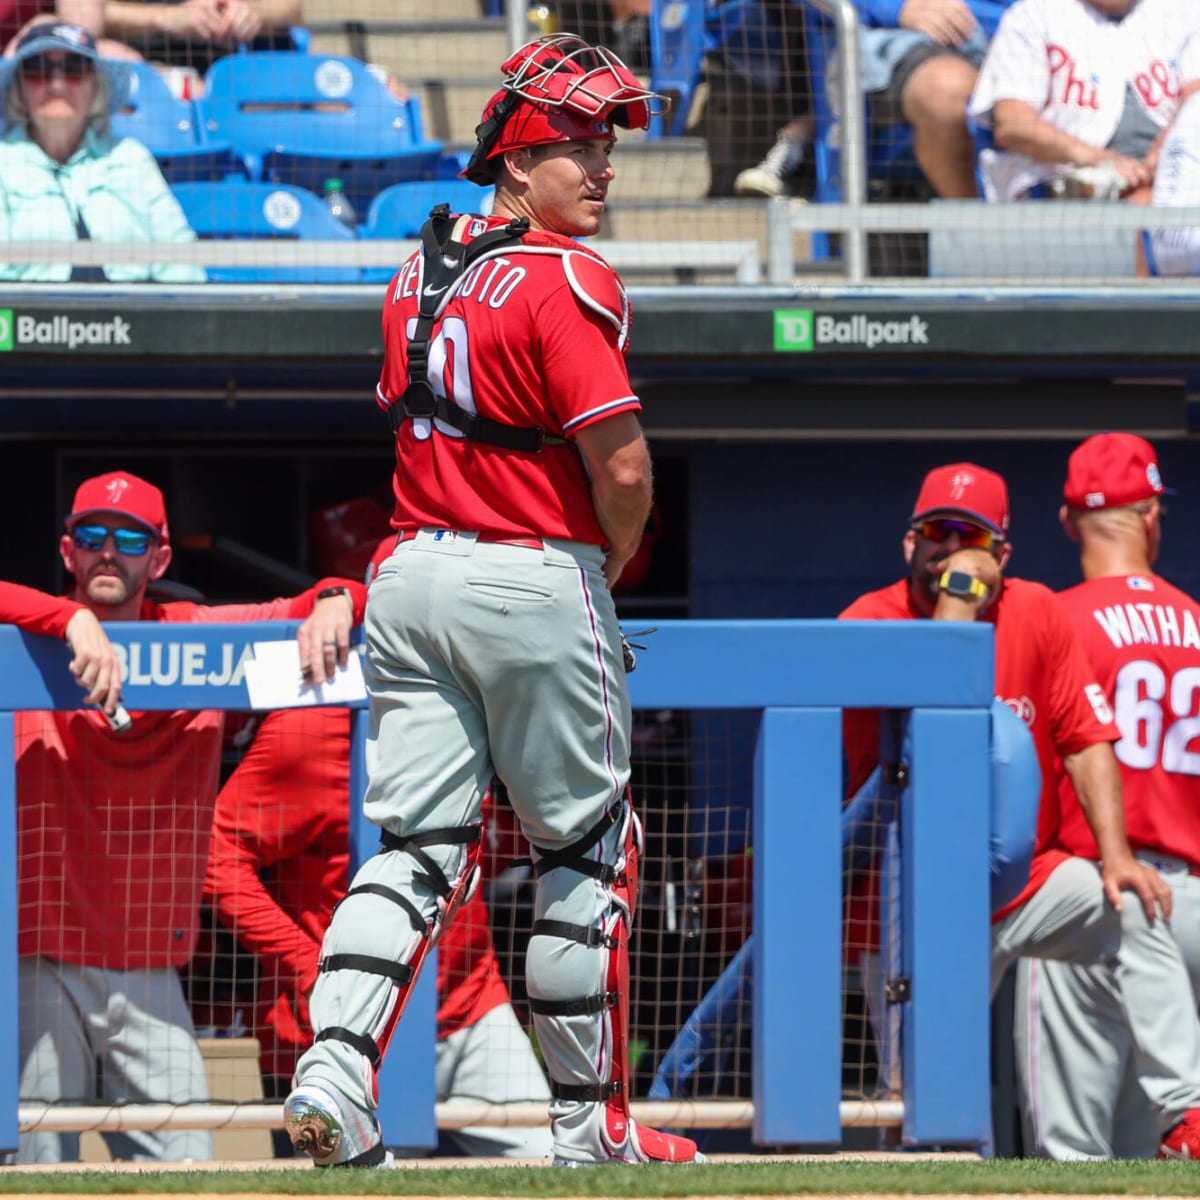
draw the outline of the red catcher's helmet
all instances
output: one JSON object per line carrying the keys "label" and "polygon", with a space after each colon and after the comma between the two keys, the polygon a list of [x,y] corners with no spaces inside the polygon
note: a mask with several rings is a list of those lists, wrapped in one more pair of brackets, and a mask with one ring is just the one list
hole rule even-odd
{"label": "red catcher's helmet", "polygon": [[[652,116],[666,111],[670,101],[645,88],[618,56],[604,47],[592,46],[571,33],[545,36],[520,48],[502,66],[503,86],[486,104],[476,133],[477,146],[461,177],[486,187],[494,182],[486,163],[508,150],[527,146],[612,137],[614,124],[631,129],[647,129]],[[650,107],[657,100],[662,108]]]}

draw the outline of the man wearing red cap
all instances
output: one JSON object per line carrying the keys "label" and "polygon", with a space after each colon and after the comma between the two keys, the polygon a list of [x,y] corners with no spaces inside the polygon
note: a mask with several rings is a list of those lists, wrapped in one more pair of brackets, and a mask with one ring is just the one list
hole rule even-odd
{"label": "man wearing red cap", "polygon": [[567,1166],[609,1162],[696,1161],[695,1143],[638,1126],[630,1116],[628,939],[636,900],[640,828],[628,794],[631,709],[612,588],[637,549],[651,505],[651,464],[625,362],[630,315],[621,281],[601,257],[575,240],[599,232],[613,175],[615,127],[647,128],[655,99],[614,55],[567,34],[524,45],[503,66],[503,86],[486,105],[466,178],[496,189],[491,219],[434,211],[423,233],[423,249],[406,261],[389,287],[383,317],[386,354],[377,394],[396,432],[395,548],[372,584],[367,636],[372,735],[368,740],[367,814],[382,828],[382,852],[364,864],[330,926],[310,1006],[317,1040],[301,1060],[284,1118],[295,1145],[322,1166],[387,1164],[375,1110],[376,1071],[429,948],[478,883],[482,798],[494,774],[504,782],[533,854],[538,884],[526,972],[531,1011],[550,1080],[554,1162]]}
{"label": "man wearing red cap", "polygon": [[[1102,433],[1086,439],[1070,456],[1061,519],[1066,534],[1078,545],[1084,582],[1060,594],[1059,605],[1080,634],[1089,661],[1113,709],[1120,736],[1114,748],[1123,781],[1127,834],[1139,858],[1169,880],[1174,898],[1171,928],[1190,971],[1192,988],[1200,995],[1200,756],[1195,751],[1200,670],[1200,605],[1152,571],[1161,542],[1164,488],[1153,446],[1128,433]],[[1138,1050],[1124,1022],[1102,1017],[1111,983],[1107,969],[1035,960],[1020,965],[1017,989],[1017,1072],[1027,1116],[1027,1150],[1055,1158],[1196,1156],[1200,1135],[1200,1110],[1193,1109],[1163,1137],[1169,1119],[1152,1090],[1139,1088]],[[1096,859],[1097,844],[1065,775],[1057,779],[1062,815],[1058,841],[1067,851]],[[1190,1039],[1166,1012],[1160,1022],[1161,1055],[1180,1058]]]}
{"label": "man wearing red cap", "polygon": [[[992,914],[992,989],[1018,957],[1054,958],[1087,965],[1104,963],[1109,975],[1110,1018],[1125,1023],[1136,1052],[1136,1069],[1172,1137],[1200,1157],[1200,1127],[1193,1129],[1188,1111],[1200,1104],[1200,1026],[1192,1007],[1186,970],[1165,920],[1171,912],[1171,890],[1156,870],[1136,860],[1125,836],[1120,773],[1110,744],[1120,736],[1075,632],[1054,595],[1042,585],[1003,575],[1011,553],[1007,488],[1001,477],[970,462],[933,469],[924,481],[903,542],[909,577],[859,598],[841,614],[844,619],[985,620],[995,626],[995,694],[1024,719],[1034,738],[1042,779],[1037,835],[1029,880],[1018,896]],[[846,714],[846,746],[852,795],[879,761],[878,718],[861,712]],[[1088,858],[1073,852],[1062,841],[1064,820],[1056,782],[1060,771],[1069,780],[1095,841]],[[1164,1043],[1163,1028],[1172,1031],[1170,1045]]]}
{"label": "man wearing red cap", "polygon": [[[220,759],[222,713],[205,711],[134,713],[130,730],[115,734],[101,713],[87,709],[16,714],[18,824],[20,1097],[24,1102],[184,1103],[208,1098],[205,1074],[177,972],[194,953]],[[164,576],[172,558],[164,500],[157,486],[118,470],[81,483],[59,547],[64,564],[74,578],[73,600],[104,621],[216,622],[305,618],[297,636],[302,669],[314,680],[325,680],[348,655],[350,631],[365,607],[365,589],[357,582],[329,578],[293,599],[210,607],[188,602],[161,604],[145,599],[147,584]],[[116,1158],[165,1160],[212,1157],[208,1131],[163,1130],[104,1134]],[[79,1134],[31,1132],[20,1136],[19,1162],[59,1162],[79,1158]]]}

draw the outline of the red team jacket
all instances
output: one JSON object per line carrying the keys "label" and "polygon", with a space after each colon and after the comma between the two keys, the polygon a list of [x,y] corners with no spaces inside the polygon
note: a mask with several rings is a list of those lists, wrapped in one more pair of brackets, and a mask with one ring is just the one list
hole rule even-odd
{"label": "red team jacket", "polygon": [[[198,914],[219,772],[222,714],[214,711],[133,713],[133,729],[115,736],[98,710],[16,713],[18,848],[19,952],[97,968],[134,969],[182,966],[192,957],[198,934]],[[239,622],[306,617],[320,588],[347,582],[327,578],[296,598],[254,604],[203,606],[188,602],[142,604],[141,620],[164,622]],[[362,617],[365,593],[361,584],[352,583],[357,621]]]}
{"label": "red team jacket", "polygon": [[[1001,594],[983,617],[995,626],[995,690],[998,697],[1023,719],[1033,735],[1042,780],[1037,835],[1029,882],[1016,899],[992,916],[995,921],[1026,901],[1072,851],[1060,834],[1062,819],[1057,783],[1059,758],[1118,736],[1075,631],[1053,592],[1042,585],[1020,579],[1005,579]],[[844,718],[845,751],[849,765],[849,794],[853,796],[879,760],[879,712],[847,709]],[[859,876],[847,904],[847,946],[851,951],[877,947],[877,871]],[[841,619],[903,620],[920,618],[910,604],[907,578],[885,588],[862,596],[840,614]]]}
{"label": "red team jacket", "polygon": [[[1128,839],[1134,847],[1164,852],[1200,869],[1200,744],[1200,604],[1155,574],[1091,579],[1058,595],[1061,608],[1081,636],[1087,655],[1107,696],[1112,697],[1118,725],[1125,732],[1113,748],[1122,769]],[[1061,843],[1078,855],[1097,858],[1095,842],[1065,775],[1058,780],[1063,814]]]}
{"label": "red team jacket", "polygon": [[[548,233],[530,233],[521,246],[473,265],[438,321],[430,349],[431,374],[438,388],[463,408],[509,424],[541,428],[552,435],[568,438],[587,425],[623,412],[640,412],[640,401],[632,394],[624,361],[629,327],[629,305],[619,278],[603,260],[573,240]],[[393,527],[406,532],[428,526],[482,531],[497,536],[542,536],[606,545],[592,502],[589,482],[573,446],[549,444],[539,453],[515,452],[465,438],[423,419],[402,421],[398,435]],[[386,409],[401,399],[407,387],[407,328],[417,315],[417,296],[422,283],[422,259],[416,254],[405,262],[390,286],[383,313],[385,356],[377,400]],[[475,220],[471,236],[506,222]]]}
{"label": "red team jacket", "polygon": [[[217,797],[204,899],[246,950],[257,956],[260,986],[247,1032],[261,1041],[261,1069],[276,1076],[291,1077],[300,1054],[313,1042],[306,998],[316,978],[321,943],[334,908],[348,887],[348,808],[350,763],[350,721],[344,708],[279,710],[264,717],[251,746]],[[509,999],[492,942],[487,909],[478,894],[458,914],[438,944],[438,1035],[440,1039],[474,1022]],[[218,1025],[228,1024],[233,1013],[210,1014]]]}
{"label": "red team jacket", "polygon": [[67,625],[73,615],[83,607],[79,602],[62,597],[53,597],[34,589],[8,582],[0,582],[0,623],[18,625],[30,632],[47,636],[64,637]]}

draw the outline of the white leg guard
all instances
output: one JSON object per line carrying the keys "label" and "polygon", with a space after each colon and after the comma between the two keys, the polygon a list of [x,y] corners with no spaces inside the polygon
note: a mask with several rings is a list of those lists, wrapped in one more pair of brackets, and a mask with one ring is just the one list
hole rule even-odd
{"label": "white leg guard", "polygon": [[[315,1034],[314,1045],[299,1059],[294,1090],[285,1105],[285,1124],[294,1144],[320,1165],[378,1165],[384,1156],[374,1112],[377,1102],[377,1071],[429,949],[478,885],[482,824],[398,836],[383,832],[380,852],[362,865],[327,930],[310,1007]],[[327,1121],[322,1115],[332,1097],[336,1110]]]}
{"label": "white leg guard", "polygon": [[538,877],[536,916],[525,961],[530,1008],[551,1082],[551,1118],[557,1165],[650,1161],[703,1162],[693,1141],[638,1126],[629,1116],[629,1066],[628,1059],[629,971],[628,940],[636,899],[641,830],[628,799],[615,807],[579,841],[558,852],[535,849],[535,873]]}

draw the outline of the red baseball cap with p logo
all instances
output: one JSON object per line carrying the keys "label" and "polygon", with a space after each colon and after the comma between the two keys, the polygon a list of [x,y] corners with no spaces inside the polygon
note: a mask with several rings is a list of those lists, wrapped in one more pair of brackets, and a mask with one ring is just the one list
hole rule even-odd
{"label": "red baseball cap with p logo", "polygon": [[959,515],[989,528],[1007,538],[1010,514],[1007,489],[1004,479],[998,474],[969,462],[962,462],[935,468],[928,473],[922,485],[910,522],[915,523],[936,513]]}
{"label": "red baseball cap with p logo", "polygon": [[1158,466],[1156,452],[1149,442],[1133,433],[1105,432],[1086,439],[1071,453],[1063,496],[1068,507],[1077,510],[1099,510],[1132,505],[1166,493]]}
{"label": "red baseball cap with p logo", "polygon": [[158,539],[161,544],[169,544],[169,532],[163,495],[159,488],[129,472],[115,471],[85,480],[76,491],[71,512],[65,520],[68,532],[86,516],[100,512],[114,513],[134,520],[148,528]]}

